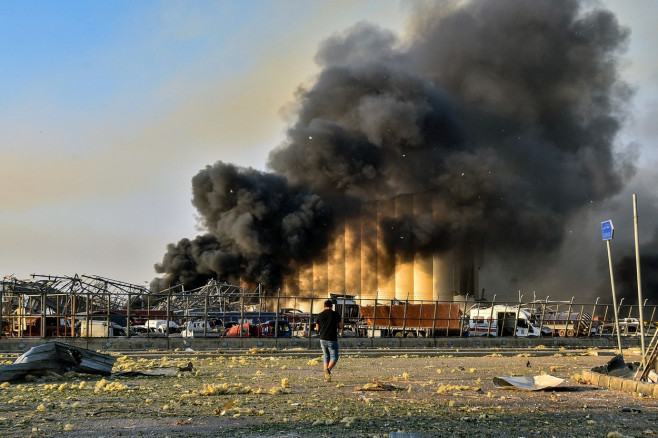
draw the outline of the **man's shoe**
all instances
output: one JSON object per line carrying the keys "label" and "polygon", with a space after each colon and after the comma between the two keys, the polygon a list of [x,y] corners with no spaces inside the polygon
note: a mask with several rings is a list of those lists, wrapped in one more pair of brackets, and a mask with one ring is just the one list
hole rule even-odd
{"label": "man's shoe", "polygon": [[331,382],[331,375],[329,370],[325,369],[324,372],[325,381],[327,382]]}

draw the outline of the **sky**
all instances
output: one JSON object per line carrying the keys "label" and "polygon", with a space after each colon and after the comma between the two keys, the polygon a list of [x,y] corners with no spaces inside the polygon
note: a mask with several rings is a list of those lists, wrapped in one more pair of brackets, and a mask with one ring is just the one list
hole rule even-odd
{"label": "sky", "polygon": [[[218,160],[264,170],[269,151],[284,141],[286,127],[291,124],[297,87],[310,83],[319,70],[313,59],[320,42],[360,21],[368,21],[403,36],[412,8],[406,1],[283,0],[279,1],[111,1],[101,2],[36,0],[28,2],[6,1],[0,11],[0,274],[26,278],[32,275],[96,275],[140,285],[148,284],[155,275],[153,265],[161,261],[168,244],[201,233],[191,201],[191,179],[198,171]],[[638,179],[651,178],[658,156],[656,140],[658,107],[658,36],[652,20],[658,15],[658,3],[648,0],[603,2],[632,33],[622,70],[625,79],[634,89],[633,110],[622,135],[622,143],[636,143],[640,154]]]}

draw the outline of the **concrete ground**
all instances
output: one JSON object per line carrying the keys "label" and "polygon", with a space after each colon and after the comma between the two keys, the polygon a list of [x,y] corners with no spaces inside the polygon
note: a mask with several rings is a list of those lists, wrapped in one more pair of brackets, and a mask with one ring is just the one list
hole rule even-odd
{"label": "concrete ground", "polygon": [[[613,352],[605,349],[551,350],[541,347],[510,351],[480,349],[477,354],[460,351],[424,351],[424,355],[399,351],[381,351],[377,354],[344,353],[329,383],[324,381],[319,350],[305,354],[257,347],[245,352],[189,352],[117,354],[116,370],[177,369],[192,362],[194,371],[179,371],[168,377],[103,378],[86,375],[52,376],[27,382],[0,385],[0,435],[4,437],[113,437],[117,436],[190,437],[403,437],[510,437],[561,437],[652,436],[657,432],[658,399],[580,383],[582,372],[609,362]],[[545,391],[524,391],[494,386],[494,377],[536,376],[545,374],[565,379],[558,387]],[[625,352],[626,362],[639,361],[638,351],[630,349]]]}

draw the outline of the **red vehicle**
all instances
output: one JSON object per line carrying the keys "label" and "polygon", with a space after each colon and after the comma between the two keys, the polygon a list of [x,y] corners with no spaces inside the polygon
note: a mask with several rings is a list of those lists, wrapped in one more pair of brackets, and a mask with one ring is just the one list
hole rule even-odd
{"label": "red vehicle", "polygon": [[[238,324],[227,329],[222,335],[224,337],[292,337],[292,330],[288,322],[284,320],[280,320],[276,322],[272,320],[256,325],[245,323],[241,326]],[[275,326],[277,325],[278,331],[275,336]]]}
{"label": "red vehicle", "polygon": [[[226,329],[222,335],[224,337],[249,337],[258,335],[258,331],[257,326],[245,323],[241,326],[238,324],[234,325],[230,328]],[[242,332],[240,331],[242,327]]]}

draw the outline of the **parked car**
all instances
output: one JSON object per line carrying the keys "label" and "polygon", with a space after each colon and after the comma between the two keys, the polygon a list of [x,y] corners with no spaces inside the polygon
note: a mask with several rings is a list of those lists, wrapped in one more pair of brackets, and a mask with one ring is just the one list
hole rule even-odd
{"label": "parked car", "polygon": [[271,320],[260,324],[259,327],[258,336],[263,337],[292,337],[292,329],[288,321],[284,320]]}
{"label": "parked car", "polygon": [[[618,320],[619,324],[619,330],[621,335],[635,335],[639,333],[639,325],[640,327],[639,319],[633,318],[622,318]],[[602,325],[599,329],[599,333],[606,335],[610,335],[615,333],[615,322],[610,322]]]}
{"label": "parked car", "polygon": [[160,331],[153,327],[149,327],[145,325],[136,324],[131,326],[131,332],[137,333],[137,336],[148,337],[165,337],[166,333]]}

